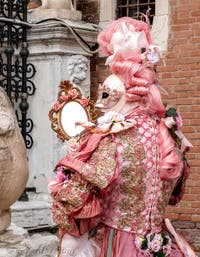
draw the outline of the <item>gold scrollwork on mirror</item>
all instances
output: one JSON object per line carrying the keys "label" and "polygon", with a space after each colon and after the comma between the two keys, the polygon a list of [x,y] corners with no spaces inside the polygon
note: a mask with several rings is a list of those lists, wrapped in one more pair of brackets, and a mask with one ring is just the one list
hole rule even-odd
{"label": "gold scrollwork on mirror", "polygon": [[77,124],[77,122],[90,122],[95,123],[97,118],[97,111],[94,105],[93,101],[87,98],[83,97],[81,92],[79,88],[74,86],[68,81],[63,80],[65,81],[61,81],[59,88],[58,97],[56,102],[53,106],[49,113],[49,117],[51,122],[52,129],[56,132],[58,137],[63,141],[70,139],[70,138],[78,136],[84,129],[83,127]]}

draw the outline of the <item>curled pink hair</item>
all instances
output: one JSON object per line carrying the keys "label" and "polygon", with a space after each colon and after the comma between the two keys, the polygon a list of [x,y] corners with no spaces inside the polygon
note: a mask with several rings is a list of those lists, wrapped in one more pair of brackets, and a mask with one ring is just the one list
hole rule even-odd
{"label": "curled pink hair", "polygon": [[134,101],[138,101],[148,111],[153,114],[154,113],[162,117],[163,117],[165,113],[165,109],[162,103],[160,92],[156,84],[156,78],[154,70],[145,67],[141,64],[136,63],[126,60],[121,61],[116,61],[110,64],[112,72],[119,76],[124,83],[126,90],[126,98],[128,102]]}
{"label": "curled pink hair", "polygon": [[[124,83],[126,91],[126,96],[127,102],[137,101],[141,103],[148,110],[152,113],[153,112],[161,116],[165,113],[165,109],[162,103],[159,91],[155,85],[156,81],[155,71],[151,68],[148,68],[143,65],[141,60],[141,49],[137,49],[131,58],[123,58],[123,55],[120,55],[120,51],[112,60],[109,64],[112,72],[118,76]],[[123,17],[113,22],[99,34],[98,39],[100,46],[101,51],[108,56],[113,55],[112,48],[111,50],[110,46],[112,39],[114,33],[119,32],[119,31],[123,33],[122,23],[124,22],[129,32],[144,32],[149,45],[152,43],[150,35],[150,27],[149,23],[144,22],[140,20],[136,20],[128,17]],[[138,59],[138,53],[140,56]],[[136,56],[134,59],[134,55]]]}

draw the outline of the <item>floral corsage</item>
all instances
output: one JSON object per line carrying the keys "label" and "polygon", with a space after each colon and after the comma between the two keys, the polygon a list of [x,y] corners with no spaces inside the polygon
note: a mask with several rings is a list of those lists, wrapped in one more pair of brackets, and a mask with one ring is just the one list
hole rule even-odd
{"label": "floral corsage", "polygon": [[170,255],[171,251],[171,244],[172,242],[167,232],[163,232],[158,234],[156,233],[150,233],[143,236],[137,236],[135,240],[135,244],[137,249],[145,253],[147,253],[146,255],[150,257],[166,257]]}
{"label": "floral corsage", "polygon": [[71,178],[71,174],[72,172],[70,170],[66,169],[62,166],[59,166],[57,167],[55,173],[56,171],[56,181],[59,183],[67,183]]}
{"label": "floral corsage", "polygon": [[183,134],[180,130],[180,128],[182,125],[182,119],[178,111],[174,108],[169,108],[166,112],[164,121],[166,125],[169,129],[170,133],[174,139],[181,150],[183,152],[189,150],[190,147],[192,147],[192,145]]}

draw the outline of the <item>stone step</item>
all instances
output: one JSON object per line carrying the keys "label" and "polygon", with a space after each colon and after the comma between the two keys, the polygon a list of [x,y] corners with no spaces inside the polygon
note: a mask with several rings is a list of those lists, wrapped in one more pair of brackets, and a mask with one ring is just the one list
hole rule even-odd
{"label": "stone step", "polygon": [[31,200],[27,202],[24,202],[18,201],[11,206],[12,215],[12,219],[11,219],[13,223],[20,227],[27,228],[31,228],[45,226],[52,226],[56,225],[54,224],[52,219],[51,204],[50,202],[35,200]]}

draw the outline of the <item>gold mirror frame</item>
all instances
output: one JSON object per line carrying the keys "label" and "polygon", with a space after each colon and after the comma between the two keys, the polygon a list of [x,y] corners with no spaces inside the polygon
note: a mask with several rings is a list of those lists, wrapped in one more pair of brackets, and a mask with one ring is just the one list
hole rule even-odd
{"label": "gold mirror frame", "polygon": [[63,141],[70,139],[71,137],[73,137],[66,133],[61,120],[62,115],[62,111],[66,104],[74,102],[80,104],[83,109],[84,109],[87,116],[89,122],[96,123],[96,122],[98,115],[97,109],[96,109],[93,101],[87,98],[83,97],[83,96],[80,89],[79,88],[74,86],[68,81],[63,80],[60,84],[59,89],[57,100],[57,101],[49,112],[49,118],[51,122],[51,127],[57,134],[58,138],[59,138]]}

